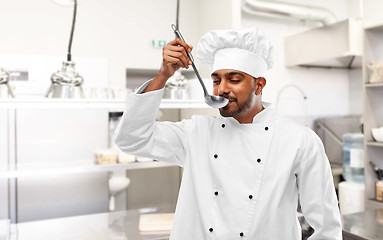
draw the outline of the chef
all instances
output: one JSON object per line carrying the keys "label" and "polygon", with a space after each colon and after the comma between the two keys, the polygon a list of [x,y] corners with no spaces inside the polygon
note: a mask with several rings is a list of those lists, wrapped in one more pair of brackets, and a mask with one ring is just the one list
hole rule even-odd
{"label": "chef", "polygon": [[158,74],[139,89],[137,93],[128,95],[124,114],[115,134],[116,143],[124,152],[177,164],[184,169],[170,240],[231,240],[235,239],[264,240],[301,240],[301,230],[297,215],[298,195],[304,217],[315,230],[310,240],[342,240],[340,216],[329,163],[320,138],[310,129],[292,122],[275,113],[270,104],[262,101],[262,91],[266,84],[265,73],[273,65],[273,46],[257,28],[240,30],[221,30],[208,32],[199,42],[197,52],[198,60],[212,69],[213,93],[229,99],[229,103],[221,109],[219,117],[195,116],[191,119],[178,122],[157,122],[156,117],[166,82],[178,68],[188,68],[191,62],[187,54],[193,48],[180,39],[176,39],[163,47],[163,62]]}

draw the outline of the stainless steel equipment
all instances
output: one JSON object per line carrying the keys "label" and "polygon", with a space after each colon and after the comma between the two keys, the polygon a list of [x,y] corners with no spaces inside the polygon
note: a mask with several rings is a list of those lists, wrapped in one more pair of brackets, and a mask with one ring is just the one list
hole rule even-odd
{"label": "stainless steel equipment", "polygon": [[[13,156],[11,164],[16,163],[19,170],[33,165],[36,170],[31,172],[33,176],[18,176],[14,185],[10,185],[9,191],[14,191],[15,197],[10,206],[10,211],[15,213],[10,216],[11,223],[33,221],[104,212],[108,211],[109,202],[108,179],[108,172],[104,171],[96,172],[89,172],[89,168],[80,162],[93,162],[95,148],[108,148],[108,109],[75,108],[39,109],[18,109],[13,123],[8,124],[14,124],[14,135],[9,134],[9,156]],[[62,174],[62,170],[67,166],[74,166],[79,163],[75,168],[77,173]],[[45,171],[48,175],[40,174]]]}
{"label": "stainless steel equipment", "polygon": [[45,97],[52,98],[83,98],[84,96],[81,86],[83,82],[83,77],[78,74],[75,70],[75,63],[71,61],[64,61],[61,70],[57,71],[57,72],[52,74],[51,79],[52,83]]}
{"label": "stainless steel equipment", "polygon": [[360,68],[362,65],[362,23],[361,19],[355,18],[351,18],[321,27],[315,28],[289,36],[285,38],[285,60],[286,66],[291,67],[301,66],[306,67],[339,68],[345,68],[349,69],[354,68]]}
{"label": "stainless steel equipment", "polygon": [[8,82],[9,82],[10,77],[9,73],[4,70],[5,69],[0,68],[0,98],[14,98],[14,96],[11,88],[10,87]]}
{"label": "stainless steel equipment", "polygon": [[188,89],[188,83],[187,79],[183,76],[179,70],[174,73],[174,74],[167,82],[165,88],[163,98],[168,99],[188,99],[189,97],[187,89]]}
{"label": "stainless steel equipment", "polygon": [[52,74],[51,79],[52,83],[45,97],[54,98],[83,98],[84,96],[83,91],[81,86],[83,82],[83,78],[74,70],[75,64],[72,60],[71,53],[71,49],[75,24],[77,8],[77,0],[74,0],[74,9],[69,44],[68,48],[67,61],[64,61],[63,64],[62,69],[57,72]]}
{"label": "stainless steel equipment", "polygon": [[[214,108],[221,108],[227,105],[228,101],[229,100],[225,98],[220,96],[216,96],[208,94],[207,90],[204,84],[194,63],[194,59],[191,53],[189,52],[188,51],[188,55],[192,63],[192,67],[203,89],[204,93],[205,102],[210,106]],[[177,27],[173,24],[172,23],[172,28],[176,36],[176,37],[182,39],[185,43],[185,41]]]}

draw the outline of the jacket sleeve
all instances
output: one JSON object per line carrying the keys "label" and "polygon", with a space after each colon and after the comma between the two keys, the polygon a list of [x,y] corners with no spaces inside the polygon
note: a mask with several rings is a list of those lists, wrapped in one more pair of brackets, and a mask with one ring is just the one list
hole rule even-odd
{"label": "jacket sleeve", "polygon": [[313,131],[309,130],[305,140],[306,146],[304,150],[301,166],[298,171],[298,185],[302,212],[307,221],[314,230],[314,234],[308,239],[313,240],[342,240],[342,230],[341,219],[330,166],[329,162],[325,153],[323,145],[320,139]]}
{"label": "jacket sleeve", "polygon": [[185,148],[186,144],[186,135],[184,129],[184,122],[173,123],[171,122],[156,122],[157,114],[163,93],[163,89],[141,94],[129,94],[126,99],[126,106],[122,117],[114,133],[114,139],[117,146],[123,151],[130,154],[154,159],[156,160],[169,162],[178,165],[183,166],[185,159],[186,152]]}

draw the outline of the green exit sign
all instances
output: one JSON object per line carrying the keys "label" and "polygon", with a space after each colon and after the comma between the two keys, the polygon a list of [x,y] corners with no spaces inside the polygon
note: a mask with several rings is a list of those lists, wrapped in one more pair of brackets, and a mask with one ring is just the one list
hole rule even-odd
{"label": "green exit sign", "polygon": [[162,40],[152,40],[151,44],[153,48],[154,47],[157,48],[161,48],[165,46],[166,46],[166,44],[170,41]]}

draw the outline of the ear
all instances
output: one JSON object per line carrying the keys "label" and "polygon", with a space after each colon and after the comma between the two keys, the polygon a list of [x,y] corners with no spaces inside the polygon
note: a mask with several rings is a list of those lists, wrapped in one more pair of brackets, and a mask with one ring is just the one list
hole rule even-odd
{"label": "ear", "polygon": [[266,85],[266,79],[263,77],[258,77],[260,78],[256,78],[255,81],[255,94],[257,95],[261,94],[263,89]]}

